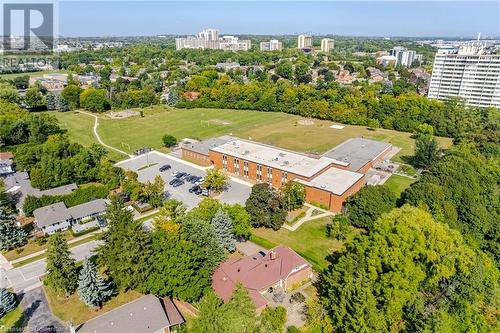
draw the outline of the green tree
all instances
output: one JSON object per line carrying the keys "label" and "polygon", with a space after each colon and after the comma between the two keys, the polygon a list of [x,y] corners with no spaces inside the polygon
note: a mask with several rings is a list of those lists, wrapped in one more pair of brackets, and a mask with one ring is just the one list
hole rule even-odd
{"label": "green tree", "polygon": [[250,239],[252,227],[251,222],[251,218],[249,214],[244,207],[238,204],[234,204],[232,205],[225,205],[224,209],[228,214],[232,220],[233,228],[233,232],[234,236],[244,239]]}
{"label": "green tree", "polygon": [[15,309],[17,303],[15,294],[4,288],[0,288],[0,317],[2,317],[9,312]]}
{"label": "green tree", "polygon": [[276,74],[286,79],[292,80],[293,70],[293,66],[291,62],[287,60],[282,60],[277,64],[276,69]]}
{"label": "green tree", "polygon": [[247,289],[240,283],[237,283],[232,295],[228,302],[224,306],[224,310],[228,318],[228,324],[229,332],[236,332],[249,333],[254,332],[256,320],[256,309]]}
{"label": "green tree", "polygon": [[260,316],[260,322],[257,328],[256,332],[261,333],[281,333],[285,331],[286,313],[286,309],[281,306],[276,307],[266,307]]}
{"label": "green tree", "polygon": [[172,147],[176,145],[177,144],[177,140],[174,136],[167,134],[166,134],[162,137],[162,141],[164,145],[164,146],[168,147]]}
{"label": "green tree", "polygon": [[75,260],[71,258],[71,254],[66,241],[63,237],[61,233],[57,232],[49,237],[47,249],[47,263],[46,270],[47,274],[44,280],[44,283],[56,291],[65,293],[67,295],[71,294],[77,289],[78,275]]}
{"label": "green tree", "polygon": [[14,78],[13,82],[16,88],[19,89],[27,89],[29,86],[29,79],[30,79],[29,75],[21,75],[23,76],[18,76]]}
{"label": "green tree", "polygon": [[82,91],[82,90],[78,85],[74,84],[70,84],[69,79],[68,77],[68,85],[62,90],[61,95],[67,102],[68,105],[70,110],[74,110],[79,108],[80,106],[80,95]]}
{"label": "green tree", "polygon": [[20,99],[17,91],[15,87],[10,84],[0,82],[0,100],[11,103],[18,103]]}
{"label": "green tree", "polygon": [[63,94],[59,94],[55,96],[55,109],[58,111],[64,112],[70,110],[70,107],[67,101],[62,95]]}
{"label": "green tree", "polygon": [[365,186],[354,195],[348,198],[346,202],[346,207],[347,215],[352,225],[363,228],[372,228],[375,221],[381,215],[389,211],[396,206],[396,198],[392,191],[387,186]]}
{"label": "green tree", "polygon": [[106,91],[102,89],[89,88],[85,90],[80,94],[80,106],[91,112],[102,112],[109,109],[110,105],[106,96]]}
{"label": "green tree", "polygon": [[13,249],[26,244],[27,240],[27,234],[22,228],[15,226],[13,217],[9,215],[6,211],[7,210],[5,206],[0,207],[0,250],[4,251]]}
{"label": "green tree", "polygon": [[219,209],[215,215],[211,222],[214,228],[215,233],[220,245],[228,251],[232,253],[236,250],[236,246],[234,237],[233,232],[233,222],[231,218],[223,209]]}
{"label": "green tree", "polygon": [[[479,273],[474,273],[473,264],[477,256],[463,241],[461,235],[444,224],[436,222],[429,213],[410,206],[404,206],[380,217],[368,234],[359,234],[345,244],[344,252],[330,258],[331,265],[321,276],[318,284],[321,300],[332,321],[333,330],[358,331],[418,331],[426,326],[430,331],[443,332],[448,320],[452,322],[458,320],[463,326],[459,329],[450,331],[480,331],[490,326],[489,317],[494,296],[494,291],[498,286],[498,270],[493,266]],[[472,277],[475,285],[484,284],[485,288],[465,291]],[[447,297],[455,298],[455,293],[460,302],[456,302]]]}
{"label": "green tree", "polygon": [[289,181],[282,187],[281,192],[283,196],[284,202],[284,208],[289,211],[292,210],[297,209],[302,207],[305,201],[306,193],[304,185],[300,183],[293,181]]}
{"label": "green tree", "polygon": [[177,92],[173,89],[170,89],[166,97],[166,104],[172,106],[176,106],[180,99]]}
{"label": "green tree", "polygon": [[104,244],[97,249],[98,259],[99,263],[104,266],[106,271],[112,278],[117,287],[123,290],[130,289],[145,290],[145,282],[150,271],[150,266],[148,258],[151,256],[151,241],[149,233],[143,229],[142,223],[138,220],[134,220],[131,212],[123,208],[119,199],[115,197],[108,207],[107,213],[107,217],[109,224],[108,230],[103,233],[103,238]]}
{"label": "green tree", "polygon": [[416,167],[428,169],[438,158],[439,154],[439,146],[436,140],[433,136],[423,135],[418,135],[415,141],[415,154],[412,159],[412,162]]}
{"label": "green tree", "polygon": [[230,333],[229,326],[229,319],[222,302],[213,291],[210,290],[201,300],[198,306],[199,313],[197,317],[193,320],[192,325],[191,332],[196,333]]}
{"label": "green tree", "polygon": [[268,228],[272,228],[274,230],[279,230],[285,221],[286,216],[286,212],[284,209],[284,204],[281,195],[267,184],[261,183],[253,186],[251,193],[246,202],[246,209],[250,215],[251,219],[252,225],[256,227],[264,226]]}
{"label": "green tree", "polygon": [[106,284],[104,280],[97,271],[96,267],[90,260],[86,259],[84,263],[83,267],[80,272],[78,282],[78,286],[77,290],[81,300],[89,307],[96,307],[101,308],[103,303],[113,294],[113,290]]}
{"label": "green tree", "polygon": [[330,223],[328,223],[326,229],[327,237],[337,239],[342,241],[348,238],[351,233],[351,228],[349,219],[345,215],[341,214],[339,215],[335,215]]}
{"label": "green tree", "polygon": [[46,106],[47,110],[55,110],[56,108],[56,98],[55,94],[51,93],[48,93],[46,96]]}
{"label": "green tree", "polygon": [[215,168],[211,168],[213,169],[208,170],[204,180],[203,183],[203,187],[204,187],[209,190],[220,191],[227,187],[229,178],[219,170]]}
{"label": "green tree", "polygon": [[28,109],[33,110],[37,110],[41,108],[46,105],[44,97],[40,91],[36,86],[35,86],[28,88],[25,93],[24,102],[25,102]]}
{"label": "green tree", "polygon": [[164,197],[163,198],[164,187],[165,183],[161,176],[157,175],[152,182],[148,181],[143,188],[144,193],[149,203],[152,207],[157,208],[162,206]]}

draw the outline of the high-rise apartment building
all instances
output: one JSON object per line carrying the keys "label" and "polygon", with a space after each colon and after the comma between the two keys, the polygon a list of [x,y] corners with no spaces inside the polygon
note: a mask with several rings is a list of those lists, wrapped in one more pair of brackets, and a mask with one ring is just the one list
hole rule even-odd
{"label": "high-rise apartment building", "polygon": [[267,42],[261,42],[260,45],[260,50],[263,51],[269,51],[282,50],[282,42],[274,39],[271,40]]}
{"label": "high-rise apartment building", "polygon": [[450,97],[462,97],[466,101],[467,105],[485,107],[493,106],[500,109],[500,55],[490,54],[486,51],[482,45],[478,43],[473,44],[462,47],[452,52],[448,49],[444,51],[438,51],[435,57],[428,95],[429,98],[444,100]]}
{"label": "high-rise apartment building", "polygon": [[298,38],[298,48],[301,49],[311,49],[312,47],[313,42],[312,40],[312,36],[308,35],[299,35]]}
{"label": "high-rise apartment building", "polygon": [[334,49],[334,40],[329,38],[325,38],[321,40],[321,51],[324,52],[328,52]]}
{"label": "high-rise apartment building", "polygon": [[221,39],[217,30],[213,29],[207,29],[202,31],[195,36],[190,36],[183,38],[176,38],[176,50],[179,50],[185,48],[216,49],[220,49],[234,51],[245,51],[251,49],[251,40],[239,40],[238,37],[230,36],[223,36]]}
{"label": "high-rise apartment building", "polygon": [[396,66],[401,65],[401,66],[410,67],[417,58],[421,60],[421,57],[417,57],[416,51],[405,49],[407,48],[401,47],[395,47],[391,50],[390,55],[396,57]]}

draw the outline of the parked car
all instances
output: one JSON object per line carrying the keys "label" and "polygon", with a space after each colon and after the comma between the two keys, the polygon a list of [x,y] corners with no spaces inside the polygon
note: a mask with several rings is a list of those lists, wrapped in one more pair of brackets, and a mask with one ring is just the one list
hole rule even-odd
{"label": "parked car", "polygon": [[189,193],[192,193],[196,191],[200,188],[198,185],[196,185],[192,186],[189,190]]}
{"label": "parked car", "polygon": [[209,195],[209,191],[206,189],[202,189],[201,195],[202,194],[204,196],[208,197]]}
{"label": "parked car", "polygon": [[171,195],[168,191],[164,191],[163,194],[164,199],[168,199]]}
{"label": "parked car", "polygon": [[188,178],[192,175],[188,173],[185,173],[182,177],[182,178],[180,179],[185,180],[187,181],[187,177]]}
{"label": "parked car", "polygon": [[198,195],[202,194],[203,190],[201,187],[197,187],[199,188],[193,192],[194,194]]}
{"label": "parked car", "polygon": [[174,176],[178,179],[180,179],[186,175],[186,174],[185,172],[181,172],[177,174]]}
{"label": "parked car", "polygon": [[204,177],[199,177],[199,179],[194,183],[197,185],[201,185],[203,183],[204,179]]}
{"label": "parked car", "polygon": [[168,170],[172,168],[171,167],[169,164],[166,164],[162,166],[159,168],[160,173],[161,172],[163,172]]}
{"label": "parked car", "polygon": [[203,177],[196,176],[193,176],[190,180],[191,183],[194,184],[197,182],[199,182],[197,181]]}
{"label": "parked car", "polygon": [[178,187],[184,184],[185,182],[182,180],[177,180],[173,185],[173,187]]}

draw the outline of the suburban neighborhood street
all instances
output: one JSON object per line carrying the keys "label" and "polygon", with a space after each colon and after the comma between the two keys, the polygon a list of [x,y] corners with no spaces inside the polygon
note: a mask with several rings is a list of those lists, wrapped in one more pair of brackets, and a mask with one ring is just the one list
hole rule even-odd
{"label": "suburban neighborhood street", "polygon": [[[1,287],[11,288],[16,292],[31,290],[33,288],[40,285],[40,277],[45,275],[46,259],[42,259],[11,270],[2,269],[0,272]],[[75,260],[80,261],[91,255],[95,248],[99,245],[100,241],[94,240],[87,243],[74,247],[70,249]]]}

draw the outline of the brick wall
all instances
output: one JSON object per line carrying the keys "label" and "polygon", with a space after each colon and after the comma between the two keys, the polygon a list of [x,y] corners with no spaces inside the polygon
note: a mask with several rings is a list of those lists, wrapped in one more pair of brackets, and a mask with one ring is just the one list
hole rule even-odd
{"label": "brick wall", "polygon": [[292,274],[287,277],[285,281],[285,289],[288,290],[293,287],[307,280],[307,279],[311,278],[312,274],[312,269],[309,265],[299,271]]}
{"label": "brick wall", "polygon": [[211,163],[207,155],[201,154],[185,148],[181,148],[181,155],[183,159],[194,162],[194,163],[205,166],[209,166],[212,164]]}

